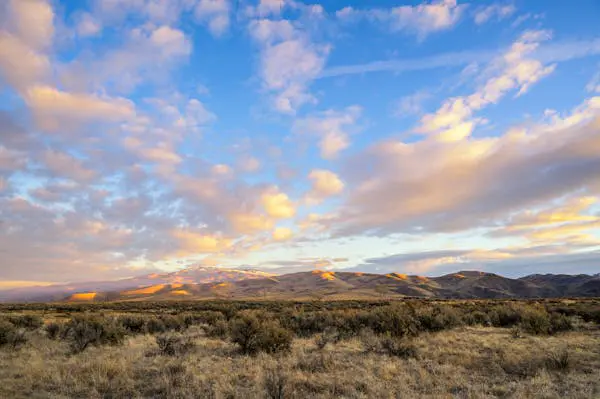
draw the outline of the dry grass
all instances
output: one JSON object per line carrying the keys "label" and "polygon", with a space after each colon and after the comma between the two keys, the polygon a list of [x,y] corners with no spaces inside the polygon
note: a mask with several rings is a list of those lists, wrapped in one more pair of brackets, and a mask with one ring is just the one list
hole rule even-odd
{"label": "dry grass", "polygon": [[[82,353],[72,355],[66,342],[49,340],[40,330],[31,333],[29,343],[19,351],[0,350],[0,398],[64,398],[75,397],[98,398],[162,397],[169,398],[387,398],[485,398],[490,397],[591,398],[600,396],[600,335],[597,330],[573,332],[547,337],[525,335],[521,338],[513,338],[509,329],[464,327],[438,333],[423,334],[413,341],[419,352],[419,359],[395,357],[366,351],[358,338],[328,344],[322,349],[318,349],[314,339],[294,339],[291,352],[279,355],[244,356],[231,342],[206,337],[198,326],[184,332],[195,344],[191,350],[178,356],[159,355],[154,335],[131,336],[123,346],[92,347]],[[564,353],[568,353],[565,367]]]}

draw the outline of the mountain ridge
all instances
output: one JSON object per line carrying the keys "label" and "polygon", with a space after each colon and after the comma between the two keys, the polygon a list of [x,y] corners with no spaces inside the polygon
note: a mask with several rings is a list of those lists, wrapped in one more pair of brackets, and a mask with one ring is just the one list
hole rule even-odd
{"label": "mountain ridge", "polygon": [[383,274],[337,270],[317,270],[277,275],[253,269],[230,269],[211,267],[194,266],[174,272],[157,273],[109,282],[92,282],[0,291],[0,302],[46,302],[59,301],[78,302],[198,299],[359,299],[420,297],[425,298],[517,298],[600,297],[600,275],[534,274],[518,278],[508,278],[494,273],[472,270],[464,270],[435,277],[391,273]]}

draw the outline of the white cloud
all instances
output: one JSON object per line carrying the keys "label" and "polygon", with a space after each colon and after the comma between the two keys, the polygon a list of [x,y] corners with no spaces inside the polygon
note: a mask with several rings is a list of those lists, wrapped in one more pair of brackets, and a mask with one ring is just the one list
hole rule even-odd
{"label": "white cloud", "polygon": [[264,89],[274,95],[273,103],[276,110],[283,113],[293,113],[304,104],[317,101],[309,92],[306,86],[321,73],[330,49],[329,45],[321,45],[312,43],[308,34],[299,27],[286,20],[273,21],[264,19],[251,22],[249,26],[251,36],[261,45],[260,65],[260,75]]}
{"label": "white cloud", "polygon": [[516,11],[516,7],[511,4],[492,4],[488,6],[480,7],[475,11],[474,18],[475,23],[479,25],[483,24],[494,18],[498,20],[501,20],[512,15]]}
{"label": "white cloud", "polygon": [[360,18],[364,18],[378,24],[383,24],[389,28],[392,32],[406,32],[416,35],[419,40],[423,40],[430,34],[450,29],[458,23],[467,5],[459,5],[456,0],[437,0],[430,2],[425,2],[421,4],[413,6],[408,5],[389,8],[375,8],[363,10],[356,9],[348,6],[341,9],[336,12],[336,17],[345,22],[357,21]]}
{"label": "white cloud", "polygon": [[528,91],[531,86],[554,71],[555,65],[547,66],[530,55],[538,47],[540,42],[548,39],[551,35],[546,31],[527,31],[515,42],[507,52],[494,59],[483,75],[488,78],[472,95],[448,99],[434,114],[428,114],[422,117],[420,126],[416,130],[417,132],[436,135],[438,139],[445,141],[452,141],[461,140],[470,136],[475,126],[485,121],[481,118],[476,118],[472,116],[474,112],[481,109],[490,104],[496,103],[511,90],[517,90],[516,96],[520,96]]}
{"label": "white cloud", "polygon": [[210,31],[214,36],[220,36],[226,32],[229,29],[230,21],[229,15],[230,11],[230,7],[229,0],[200,0],[194,10],[194,15],[198,20],[207,24]]}
{"label": "white cloud", "polygon": [[272,238],[276,241],[286,241],[290,239],[293,235],[293,233],[291,229],[284,227],[278,227],[273,230],[272,234]]}
{"label": "white cloud", "polygon": [[328,170],[316,169],[311,171],[308,177],[311,181],[311,188],[305,197],[306,201],[310,204],[317,204],[330,197],[340,194],[344,188],[344,182],[333,172]]}
{"label": "white cloud", "polygon": [[294,205],[287,195],[276,190],[272,190],[264,193],[261,197],[262,206],[267,214],[272,217],[278,219],[285,219],[293,217],[296,212]]}
{"label": "white cloud", "polygon": [[76,30],[79,36],[84,37],[88,37],[97,35],[101,32],[102,28],[101,22],[95,19],[90,13],[84,12],[78,16],[76,23]]}
{"label": "white cloud", "polygon": [[350,145],[349,133],[357,129],[356,124],[362,112],[362,108],[357,106],[350,106],[341,112],[330,110],[303,118],[297,119],[294,123],[293,130],[296,134],[317,136],[319,139],[319,145],[321,156],[325,159],[334,159],[342,151]]}
{"label": "white cloud", "polygon": [[123,98],[102,98],[96,95],[81,93],[70,93],[48,86],[37,85],[28,88],[25,94],[25,100],[33,112],[39,125],[44,129],[55,130],[93,121],[100,122],[108,121],[113,122],[122,121],[133,116],[135,112],[135,108],[132,102]]}
{"label": "white cloud", "polygon": [[41,50],[49,47],[52,42],[54,31],[54,26],[53,21],[54,17],[54,13],[52,8],[48,1],[42,0],[8,0],[8,8],[7,23],[15,33],[25,44],[31,48]]}

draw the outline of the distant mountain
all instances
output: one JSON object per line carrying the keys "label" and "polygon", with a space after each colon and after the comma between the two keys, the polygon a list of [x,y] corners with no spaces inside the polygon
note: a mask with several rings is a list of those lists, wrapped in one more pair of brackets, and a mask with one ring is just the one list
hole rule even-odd
{"label": "distant mountain", "polygon": [[383,274],[319,270],[281,275],[275,275],[255,270],[224,269],[201,267],[194,267],[171,273],[155,274],[111,282],[88,283],[14,290],[0,292],[0,301],[62,301],[77,302],[162,300],[183,299],[189,300],[222,298],[241,299],[363,299],[412,297],[431,298],[535,298],[600,296],[600,275],[532,275],[517,279],[507,278],[496,274],[476,271],[462,271],[437,277],[427,277],[395,273]]}
{"label": "distant mountain", "polygon": [[[157,292],[170,286],[175,287],[192,284],[193,285],[237,281],[247,279],[260,279],[268,277],[272,274],[254,270],[248,270],[228,269],[212,267],[193,266],[176,272],[146,275],[114,281],[86,282],[38,287],[29,287],[0,291],[0,301],[51,301],[62,300],[67,297],[73,300],[84,301],[120,298],[123,293],[133,293],[139,290],[144,290],[149,293]],[[139,294],[143,296],[149,294]]]}

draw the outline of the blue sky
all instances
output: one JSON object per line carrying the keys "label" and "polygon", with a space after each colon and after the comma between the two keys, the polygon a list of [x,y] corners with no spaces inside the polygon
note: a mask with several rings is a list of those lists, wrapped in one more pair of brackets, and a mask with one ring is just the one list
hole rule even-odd
{"label": "blue sky", "polygon": [[461,269],[478,269],[514,276],[532,273],[600,273],[600,116],[600,5],[597,1],[559,2],[535,1],[332,1],[315,4],[289,0],[230,1],[226,0],[9,0],[0,7],[0,287],[124,277],[157,270],[174,270],[194,263],[220,267],[255,267],[280,273],[321,268],[433,275]]}

